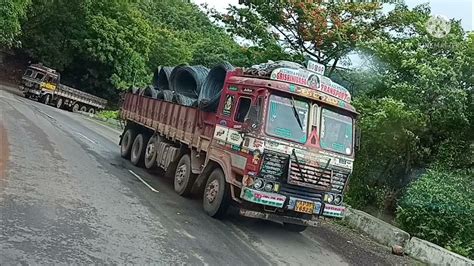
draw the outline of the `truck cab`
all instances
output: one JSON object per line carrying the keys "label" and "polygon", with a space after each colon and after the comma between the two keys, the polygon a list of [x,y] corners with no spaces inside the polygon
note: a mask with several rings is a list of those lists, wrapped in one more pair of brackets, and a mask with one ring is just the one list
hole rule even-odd
{"label": "truck cab", "polygon": [[50,68],[44,66],[40,64],[33,64],[28,67],[22,77],[22,81],[19,89],[23,92],[25,97],[35,99],[47,104],[52,100],[52,95],[59,85],[60,75],[54,70]]}
{"label": "truck cab", "polygon": [[235,179],[233,198],[243,203],[239,214],[245,216],[287,222],[295,228],[303,230],[306,225],[315,225],[318,216],[324,216],[340,218],[344,216],[343,194],[353,168],[355,136],[354,124],[357,114],[350,102],[349,92],[329,79],[302,69],[297,70],[281,68],[273,71],[271,77],[262,77],[246,76],[244,72],[238,70],[228,74],[217,113],[217,124],[212,144],[217,149],[225,149],[230,156],[221,156],[231,161],[233,176],[243,176]]}

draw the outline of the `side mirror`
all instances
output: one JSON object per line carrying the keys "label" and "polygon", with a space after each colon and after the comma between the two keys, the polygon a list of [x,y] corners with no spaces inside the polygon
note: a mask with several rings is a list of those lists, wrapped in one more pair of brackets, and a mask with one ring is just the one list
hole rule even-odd
{"label": "side mirror", "polygon": [[355,148],[358,152],[360,150],[361,146],[361,133],[362,135],[361,128],[357,126],[356,125],[355,138]]}
{"label": "side mirror", "polygon": [[260,119],[259,112],[259,108],[256,107],[258,106],[252,105],[249,110],[245,120],[244,126],[243,126],[242,130],[244,133],[248,133],[254,131],[259,128],[261,122]]}

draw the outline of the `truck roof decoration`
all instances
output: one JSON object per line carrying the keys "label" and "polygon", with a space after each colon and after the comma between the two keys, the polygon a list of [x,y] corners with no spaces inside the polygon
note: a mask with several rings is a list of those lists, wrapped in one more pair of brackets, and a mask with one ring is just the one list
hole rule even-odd
{"label": "truck roof decoration", "polygon": [[253,66],[243,70],[244,74],[255,76],[263,76],[274,80],[281,81],[307,87],[314,90],[320,91],[343,101],[347,103],[351,103],[351,95],[347,89],[333,81],[331,79],[320,74],[324,70],[315,72],[315,66],[313,66],[309,69],[304,68],[303,66],[296,63],[284,61],[280,61],[274,62],[270,61],[267,63]]}

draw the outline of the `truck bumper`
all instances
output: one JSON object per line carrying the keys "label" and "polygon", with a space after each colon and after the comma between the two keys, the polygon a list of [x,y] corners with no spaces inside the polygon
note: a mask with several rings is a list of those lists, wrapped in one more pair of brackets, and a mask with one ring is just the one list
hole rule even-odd
{"label": "truck bumper", "polygon": [[296,224],[307,226],[312,226],[314,227],[318,225],[318,220],[313,218],[314,219],[309,220],[300,218],[281,215],[278,215],[273,213],[269,213],[256,211],[245,209],[240,209],[240,215],[242,216],[266,220],[277,222]]}

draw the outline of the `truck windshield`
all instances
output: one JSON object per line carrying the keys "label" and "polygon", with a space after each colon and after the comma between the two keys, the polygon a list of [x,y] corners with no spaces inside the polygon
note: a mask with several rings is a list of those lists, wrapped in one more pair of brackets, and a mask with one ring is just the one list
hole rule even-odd
{"label": "truck windshield", "polygon": [[[309,109],[308,103],[302,101],[294,100],[290,98],[282,97],[275,95],[270,95],[269,110],[267,117],[266,132],[270,135],[302,143],[306,143],[307,137],[307,128]],[[296,109],[296,112],[293,110]]]}
{"label": "truck windshield", "polygon": [[349,155],[352,153],[353,139],[353,121],[351,117],[339,114],[330,110],[326,109],[322,109],[321,122],[321,137],[320,144],[323,149],[329,150]]}

